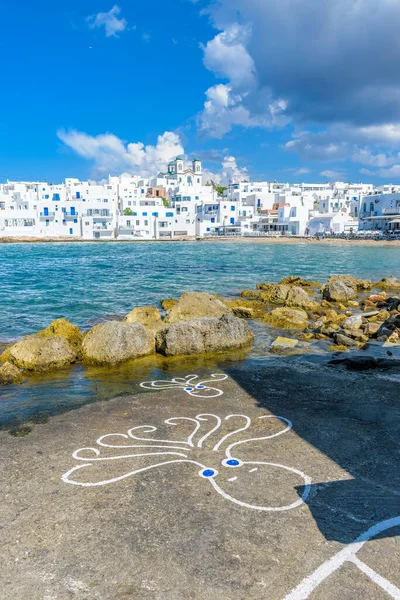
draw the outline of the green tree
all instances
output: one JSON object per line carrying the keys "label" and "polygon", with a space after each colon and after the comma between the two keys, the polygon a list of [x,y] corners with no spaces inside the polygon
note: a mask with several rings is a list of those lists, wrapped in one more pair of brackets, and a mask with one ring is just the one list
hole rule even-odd
{"label": "green tree", "polygon": [[221,197],[223,196],[223,192],[228,189],[227,187],[223,186],[214,186],[215,191],[216,191],[218,196]]}
{"label": "green tree", "polygon": [[123,211],[124,216],[131,216],[133,215],[133,211],[129,208],[124,209],[124,213]]}

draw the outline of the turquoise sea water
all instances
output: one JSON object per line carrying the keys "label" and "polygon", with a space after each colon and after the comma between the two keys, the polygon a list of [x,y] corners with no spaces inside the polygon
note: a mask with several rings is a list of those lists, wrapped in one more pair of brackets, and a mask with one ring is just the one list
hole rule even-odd
{"label": "turquoise sea water", "polygon": [[400,247],[393,247],[317,245],[304,243],[292,244],[198,242],[152,243],[97,244],[80,243],[20,244],[0,245],[0,342],[12,340],[45,327],[55,318],[65,317],[85,329],[97,321],[114,315],[124,315],[134,307],[147,304],[158,305],[161,299],[176,296],[185,290],[207,291],[224,295],[235,294],[262,281],[278,281],[287,274],[301,275],[316,280],[323,280],[333,274],[350,273],[356,276],[378,279],[386,275],[400,275]]}
{"label": "turquoise sea water", "polygon": [[[102,319],[124,315],[134,307],[147,304],[157,305],[162,298],[177,296],[184,290],[210,291],[224,295],[233,295],[262,281],[278,281],[288,274],[301,275],[320,282],[332,274],[347,273],[376,280],[386,275],[400,276],[400,247],[349,246],[332,246],[302,243],[288,244],[199,242],[145,243],[92,244],[85,243],[63,244],[0,244],[0,342],[10,341],[45,327],[55,318],[65,317],[85,329]],[[42,423],[51,415],[100,400],[106,401],[118,395],[144,392],[139,385],[141,381],[174,377],[190,373],[205,374],[227,368],[238,361],[251,373],[255,361],[280,360],[267,355],[271,342],[278,333],[254,321],[252,326],[256,334],[255,345],[249,354],[244,351],[217,357],[190,357],[171,360],[155,355],[113,367],[84,367],[76,364],[65,370],[29,376],[22,385],[0,387],[0,428],[8,429],[28,421]],[[320,360],[316,343],[308,360]]]}

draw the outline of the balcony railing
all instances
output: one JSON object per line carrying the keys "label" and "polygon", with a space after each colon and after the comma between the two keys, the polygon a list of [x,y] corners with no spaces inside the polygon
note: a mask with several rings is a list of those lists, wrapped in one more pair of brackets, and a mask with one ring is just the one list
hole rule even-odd
{"label": "balcony railing", "polygon": [[396,208],[384,208],[382,209],[382,213],[386,215],[400,215],[400,206]]}
{"label": "balcony railing", "polygon": [[44,212],[40,212],[40,217],[43,218],[48,218],[55,217],[55,212],[50,212],[46,213]]}

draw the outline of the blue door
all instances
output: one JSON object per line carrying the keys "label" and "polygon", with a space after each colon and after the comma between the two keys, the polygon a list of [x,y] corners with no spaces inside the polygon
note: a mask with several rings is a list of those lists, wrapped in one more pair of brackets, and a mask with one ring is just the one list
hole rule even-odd
{"label": "blue door", "polygon": [[44,216],[48,216],[49,215],[49,211],[47,207],[45,208],[44,209]]}
{"label": "blue door", "polygon": [[71,207],[71,216],[74,216],[76,214],[75,211],[75,207]]}
{"label": "blue door", "polygon": [[69,232],[72,236],[73,232],[73,229],[71,228],[70,227]]}

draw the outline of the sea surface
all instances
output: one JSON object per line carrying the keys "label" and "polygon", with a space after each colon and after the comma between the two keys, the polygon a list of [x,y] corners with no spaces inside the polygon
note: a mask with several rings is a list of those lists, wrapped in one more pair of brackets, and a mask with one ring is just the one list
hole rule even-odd
{"label": "sea surface", "polygon": [[[78,243],[0,244],[0,345],[45,328],[55,318],[65,317],[85,330],[103,320],[122,317],[134,307],[149,304],[159,306],[160,300],[177,296],[184,291],[206,291],[227,296],[239,294],[242,289],[255,287],[256,283],[267,281],[277,282],[287,275],[298,275],[322,282],[331,275],[347,273],[377,281],[384,276],[394,275],[400,277],[400,248],[376,246],[258,243],[184,242],[137,243],[100,244]],[[29,422],[32,427],[40,426],[52,415],[97,401],[106,401],[118,395],[145,393],[139,384],[143,381],[183,376],[192,373],[207,375],[240,363],[251,375],[254,364],[266,360],[287,360],[270,357],[269,346],[278,333],[259,322],[253,322],[252,327],[257,338],[251,351],[240,351],[217,356],[166,359],[158,355],[143,358],[114,367],[86,367],[76,364],[65,370],[29,376],[23,384],[16,386],[0,386],[0,428],[19,430],[21,424]],[[306,359],[312,361],[327,360],[326,351],[314,343],[306,353]]]}
{"label": "sea surface", "polygon": [[207,291],[229,296],[239,294],[242,289],[254,287],[256,283],[267,281],[277,282],[286,275],[298,275],[321,281],[334,274],[347,273],[376,280],[389,275],[400,276],[400,247],[318,245],[305,243],[290,244],[198,242],[132,243],[99,244],[80,243],[0,244],[0,342],[7,342],[45,327],[55,318],[65,317],[84,329],[112,315],[124,315],[134,307],[148,304],[158,306],[161,299],[177,296],[184,291]]}

